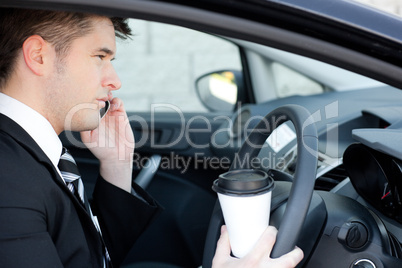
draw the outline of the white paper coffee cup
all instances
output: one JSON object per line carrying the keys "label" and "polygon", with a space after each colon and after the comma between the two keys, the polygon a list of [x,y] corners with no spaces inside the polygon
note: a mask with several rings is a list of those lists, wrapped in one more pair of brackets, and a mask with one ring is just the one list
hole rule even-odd
{"label": "white paper coffee cup", "polygon": [[234,256],[241,258],[248,254],[252,249],[265,230],[268,226],[270,213],[271,195],[274,184],[273,179],[264,172],[259,170],[246,169],[248,170],[242,170],[230,171],[219,176],[219,179],[215,180],[213,186],[213,190],[217,192],[229,236],[232,252]]}

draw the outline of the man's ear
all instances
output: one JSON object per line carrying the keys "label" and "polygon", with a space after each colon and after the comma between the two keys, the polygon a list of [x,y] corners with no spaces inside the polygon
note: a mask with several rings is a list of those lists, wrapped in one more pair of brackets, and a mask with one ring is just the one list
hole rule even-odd
{"label": "man's ear", "polygon": [[44,59],[49,49],[49,45],[41,36],[37,35],[32,35],[24,41],[22,48],[24,60],[28,68],[35,74],[40,76],[44,74],[45,67],[45,63]]}

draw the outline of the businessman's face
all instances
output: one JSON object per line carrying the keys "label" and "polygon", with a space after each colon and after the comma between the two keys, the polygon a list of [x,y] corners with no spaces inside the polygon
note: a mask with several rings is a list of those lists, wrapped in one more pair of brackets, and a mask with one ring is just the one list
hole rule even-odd
{"label": "businessman's face", "polygon": [[96,128],[99,123],[99,109],[105,106],[105,101],[112,98],[111,92],[120,88],[121,83],[112,65],[111,61],[114,57],[116,51],[115,34],[114,28],[110,20],[106,18],[93,18],[93,30],[88,34],[73,41],[69,49],[68,55],[62,59],[55,61],[54,74],[48,82],[47,86],[54,95],[49,97],[49,102],[56,108],[54,112],[58,113],[59,123],[63,123],[63,129],[76,131],[91,130]]}

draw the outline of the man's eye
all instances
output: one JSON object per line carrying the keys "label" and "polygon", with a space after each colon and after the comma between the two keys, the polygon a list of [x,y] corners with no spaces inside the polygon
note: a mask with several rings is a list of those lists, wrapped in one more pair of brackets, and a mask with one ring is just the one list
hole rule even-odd
{"label": "man's eye", "polygon": [[95,55],[102,60],[105,58],[105,55]]}

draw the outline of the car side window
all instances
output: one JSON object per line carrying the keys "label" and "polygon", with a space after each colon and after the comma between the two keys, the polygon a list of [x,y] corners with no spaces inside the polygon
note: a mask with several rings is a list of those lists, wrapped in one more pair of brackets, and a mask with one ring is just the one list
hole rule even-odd
{"label": "car side window", "polygon": [[150,112],[154,104],[161,108],[165,105],[167,109],[179,109],[184,112],[205,112],[209,110],[200,102],[195,89],[195,80],[205,74],[218,71],[229,70],[241,71],[241,61],[238,47],[229,41],[215,36],[176,26],[153,22],[131,19],[129,23],[133,33],[132,40],[117,41],[117,52],[116,59],[113,64],[122,82],[122,89],[112,94],[124,100],[127,111],[132,112]]}
{"label": "car side window", "polygon": [[294,95],[310,95],[322,93],[324,92],[324,87],[320,84],[304,75],[291,69],[284,65],[275,61],[272,65],[272,70],[274,78],[276,93],[279,98],[287,97]]}

